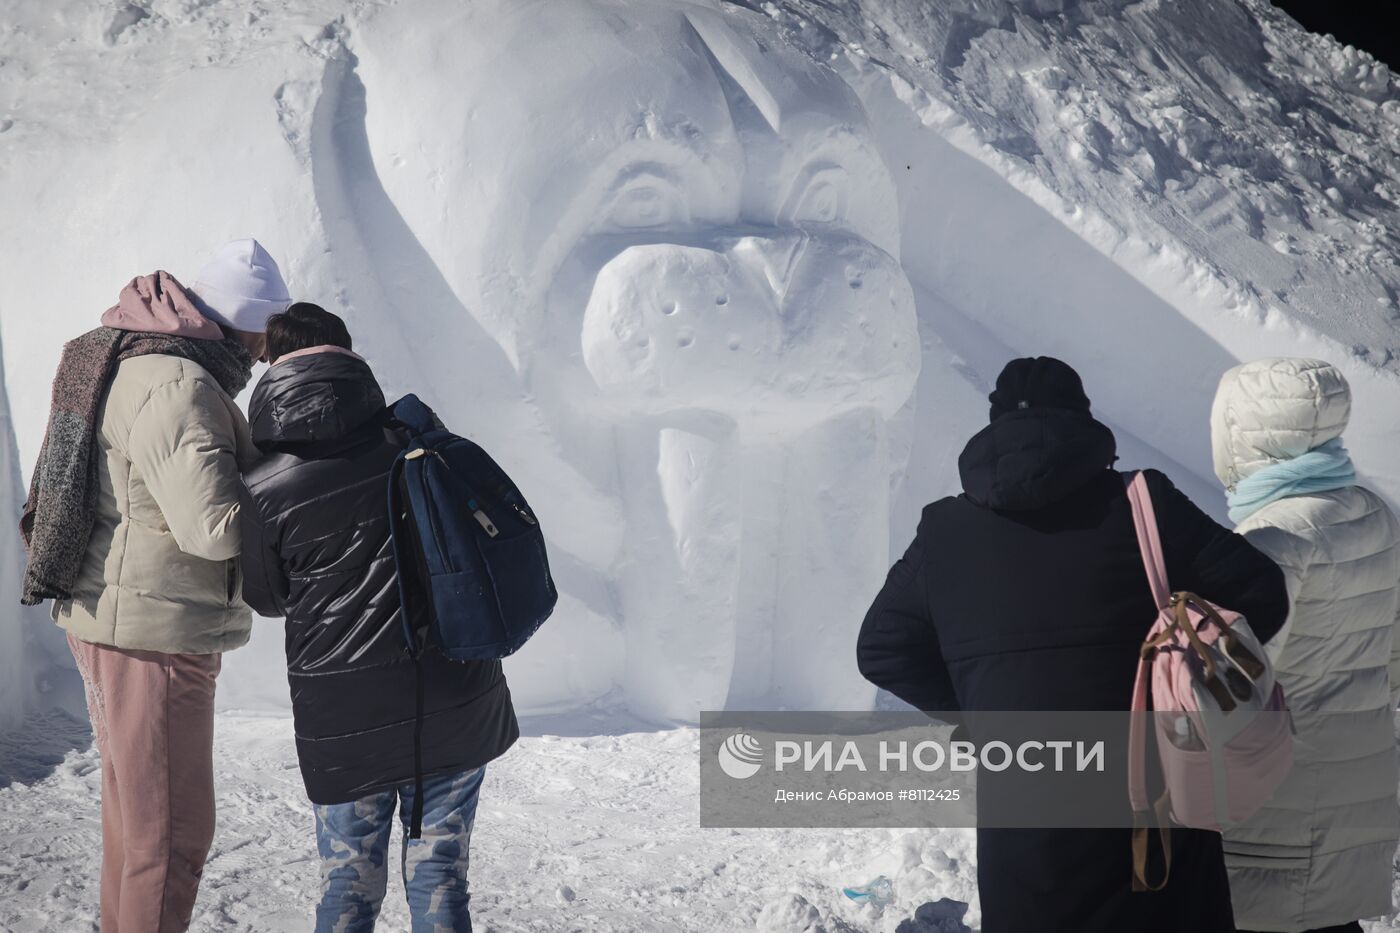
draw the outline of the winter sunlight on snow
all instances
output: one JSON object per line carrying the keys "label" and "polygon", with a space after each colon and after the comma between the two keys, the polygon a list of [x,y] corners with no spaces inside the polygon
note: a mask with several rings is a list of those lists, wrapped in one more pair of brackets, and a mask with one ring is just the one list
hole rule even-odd
{"label": "winter sunlight on snow", "polygon": [[[975,830],[707,829],[698,825],[701,710],[863,710],[903,705],[863,677],[854,652],[861,620],[931,501],[961,492],[958,452],[987,422],[987,395],[1008,359],[1047,354],[1072,363],[1117,442],[1121,469],[1159,467],[1211,517],[1228,522],[1211,448],[1211,404],[1223,372],[1259,357],[1319,358],[1334,364],[1353,392],[1347,442],[1364,484],[1394,508],[1400,497],[1400,91],[1385,64],[1304,29],[1263,0],[4,0],[0,14],[0,500],[17,522],[49,419],[51,383],[64,342],[92,328],[126,282],[158,268],[189,278],[221,243],[253,235],[275,255],[292,294],[341,315],[389,400],[413,391],[509,470],[539,516],[559,597],[554,615],[504,667],[523,738],[486,770],[471,848],[472,921],[482,930],[966,933],[981,929]],[[25,546],[13,532],[0,537],[0,686],[0,933],[97,930],[102,773],[75,664],[47,606],[19,606]],[[307,929],[321,889],[313,817],[299,774],[281,620],[254,618],[251,642],[222,658],[214,741],[218,823],[190,929],[275,933]],[[379,928],[408,930],[409,915],[394,876]],[[1395,911],[1362,924],[1369,933],[1400,929]],[[886,878],[878,896],[842,892]]]}

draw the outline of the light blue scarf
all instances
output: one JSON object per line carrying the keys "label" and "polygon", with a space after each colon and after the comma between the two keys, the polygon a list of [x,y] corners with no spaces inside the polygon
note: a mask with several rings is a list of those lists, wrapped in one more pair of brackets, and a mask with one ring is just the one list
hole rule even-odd
{"label": "light blue scarf", "polygon": [[1241,481],[1227,495],[1230,519],[1238,524],[1265,505],[1281,498],[1338,489],[1355,484],[1356,475],[1351,459],[1340,438],[1336,438],[1295,458],[1269,465]]}

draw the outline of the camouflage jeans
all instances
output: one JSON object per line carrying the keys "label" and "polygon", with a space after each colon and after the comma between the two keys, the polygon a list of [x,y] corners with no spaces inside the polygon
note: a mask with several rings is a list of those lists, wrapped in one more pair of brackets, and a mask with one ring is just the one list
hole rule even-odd
{"label": "camouflage jeans", "polygon": [[405,828],[401,862],[413,933],[471,933],[468,884],[469,845],[484,768],[427,779],[424,785],[424,811],[421,839],[407,839],[407,825],[415,797],[412,783],[346,804],[315,806],[317,841],[321,861],[322,897],[316,913],[316,933],[368,933],[373,930],[386,891],[388,878],[387,855],[396,805]]}

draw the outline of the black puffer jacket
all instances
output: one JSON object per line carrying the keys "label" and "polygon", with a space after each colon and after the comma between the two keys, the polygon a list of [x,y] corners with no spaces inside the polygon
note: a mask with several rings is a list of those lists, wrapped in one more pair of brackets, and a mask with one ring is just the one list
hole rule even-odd
{"label": "black puffer jacket", "polygon": [[[328,352],[290,359],[270,368],[255,388],[250,406],[253,440],[266,456],[245,475],[241,516],[245,600],[261,615],[286,617],[286,651],[300,765],[309,798],[319,804],[347,802],[413,780],[415,665],[405,648],[397,574],[390,541],[387,508],[387,475],[403,440],[387,427],[384,397],[367,364],[351,354]],[[425,775],[450,773],[479,766],[501,755],[518,738],[517,724],[500,662],[457,663],[429,650],[422,659],[425,696],[423,751]]]}
{"label": "black puffer jacket", "polygon": [[[969,443],[960,461],[965,494],[927,505],[914,542],[893,569],[864,621],[858,644],[858,663],[866,677],[918,708],[930,711],[983,710],[1127,710],[1142,640],[1155,614],[1121,474],[1111,469],[1116,449],[1111,431],[1085,413],[1035,407],[1001,416]],[[1130,830],[979,830],[978,874],[985,933],[1033,930],[1049,933],[1182,933],[1231,933],[1234,929],[1219,834],[1174,829],[1171,881],[1163,893],[1131,893]],[[1147,473],[1172,588],[1189,590],[1243,613],[1262,640],[1277,634],[1289,610],[1282,571],[1244,540],[1213,522],[1157,471]]]}

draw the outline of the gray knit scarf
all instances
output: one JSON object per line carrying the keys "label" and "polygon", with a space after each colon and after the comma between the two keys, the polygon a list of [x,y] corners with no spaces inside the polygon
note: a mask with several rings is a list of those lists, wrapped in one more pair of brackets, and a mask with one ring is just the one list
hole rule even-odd
{"label": "gray knit scarf", "polygon": [[96,434],[100,405],[117,362],[149,354],[177,356],[196,363],[208,371],[231,397],[241,391],[250,379],[253,362],[248,350],[236,339],[209,340],[100,327],[65,344],[52,390],[51,414],[19,526],[29,554],[20,598],[23,605],[35,605],[46,599],[69,600],[82,565],[96,517],[98,453]]}

